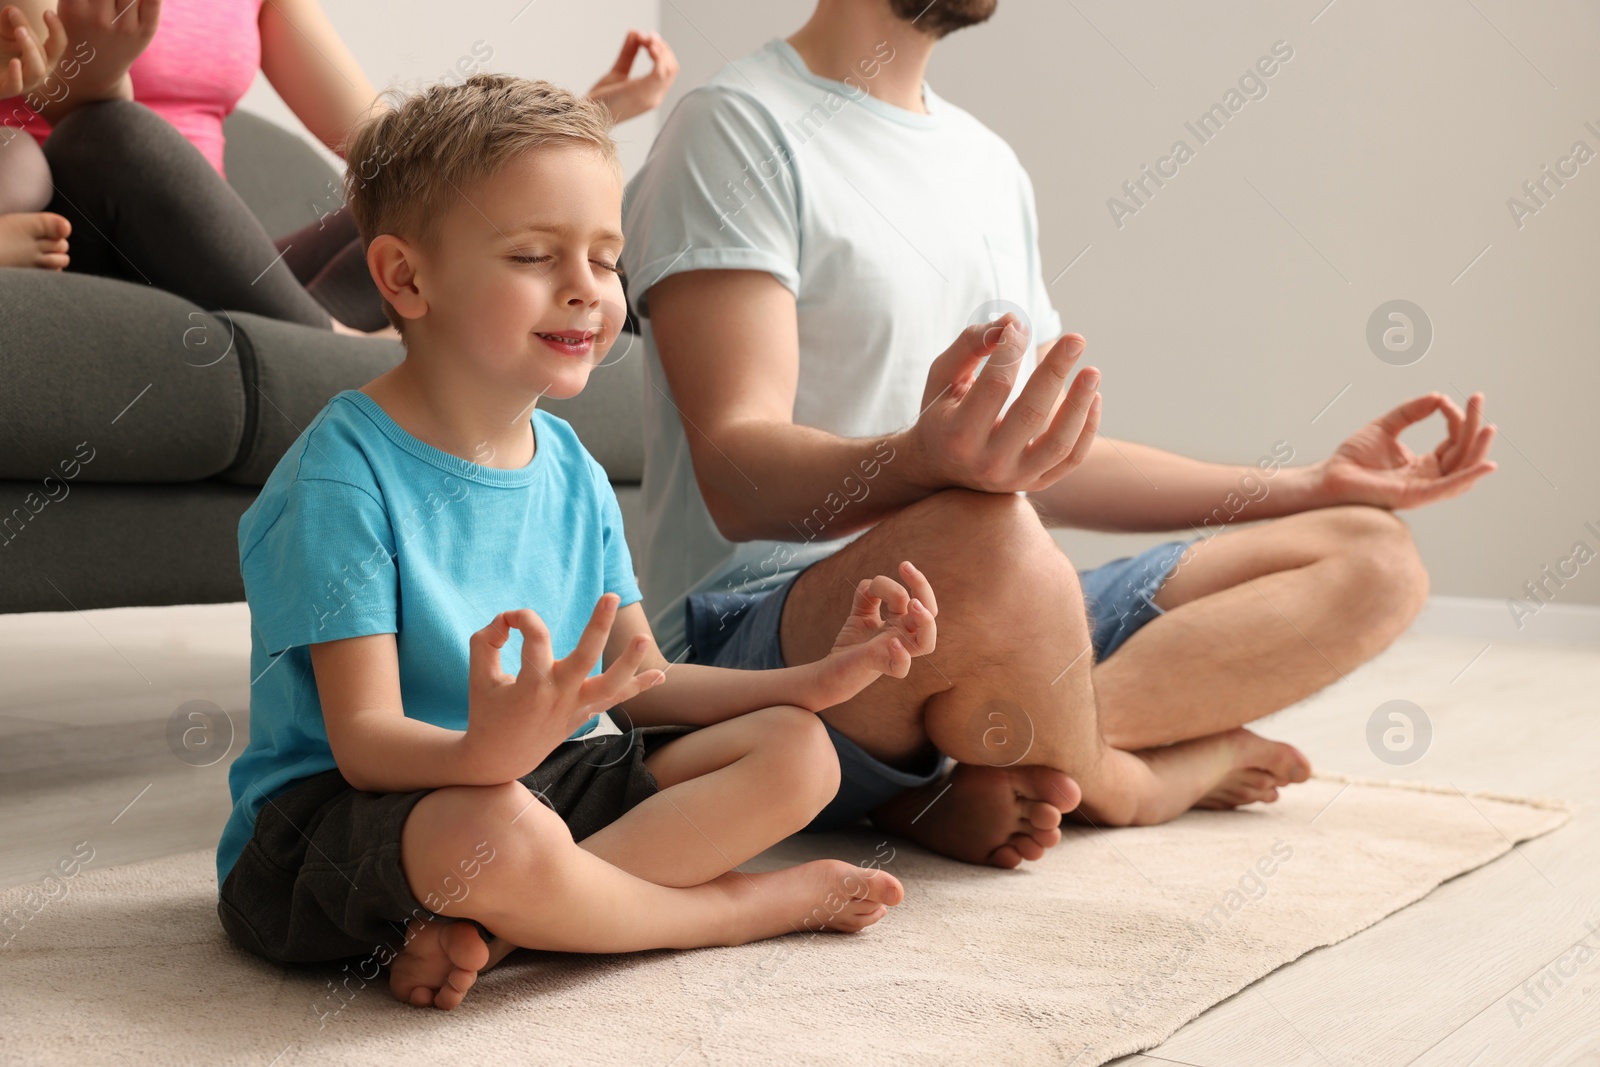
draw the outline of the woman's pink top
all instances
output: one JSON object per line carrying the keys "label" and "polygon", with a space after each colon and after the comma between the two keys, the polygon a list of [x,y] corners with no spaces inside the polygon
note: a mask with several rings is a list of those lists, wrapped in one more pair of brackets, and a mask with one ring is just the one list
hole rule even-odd
{"label": "woman's pink top", "polygon": [[[223,120],[249,88],[260,65],[259,0],[163,0],[159,26],[151,42],[129,68],[135,99],[166,119],[198,149],[220,174],[223,170]],[[42,144],[50,132],[50,124],[26,106],[21,96],[0,102],[0,121],[23,128]]]}

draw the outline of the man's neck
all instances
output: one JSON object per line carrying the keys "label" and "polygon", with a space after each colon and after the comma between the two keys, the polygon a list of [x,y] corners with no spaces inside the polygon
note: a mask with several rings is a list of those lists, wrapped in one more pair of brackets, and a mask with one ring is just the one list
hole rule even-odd
{"label": "man's neck", "polygon": [[[871,95],[910,112],[926,113],[922,90],[927,64],[937,39],[892,14],[887,4],[849,0],[822,0],[810,20],[786,40],[796,50],[810,71],[818,76],[861,86]],[[882,49],[886,42],[892,52]],[[869,78],[867,71],[876,70]]]}

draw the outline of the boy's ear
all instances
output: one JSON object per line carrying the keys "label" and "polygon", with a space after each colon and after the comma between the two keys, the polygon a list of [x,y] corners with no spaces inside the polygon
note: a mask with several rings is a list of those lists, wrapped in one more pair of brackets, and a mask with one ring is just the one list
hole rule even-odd
{"label": "boy's ear", "polygon": [[421,293],[417,283],[417,253],[415,248],[402,238],[392,234],[381,234],[372,240],[366,254],[369,271],[381,295],[395,310],[399,316],[408,320],[422,317],[428,309],[426,298]]}

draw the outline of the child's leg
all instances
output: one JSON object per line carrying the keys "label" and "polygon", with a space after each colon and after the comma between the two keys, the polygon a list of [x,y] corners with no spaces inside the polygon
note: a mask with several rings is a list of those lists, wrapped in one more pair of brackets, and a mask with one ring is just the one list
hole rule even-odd
{"label": "child's leg", "polygon": [[821,720],[813,713],[790,707],[773,707],[709,726],[671,742],[645,760],[662,791],[641,803],[614,822],[580,842],[581,847],[633,875],[663,886],[692,886],[707,882],[803,828],[833,797],[839,785],[839,762]]}
{"label": "child's leg", "polygon": [[0,215],[39,212],[49,204],[53,194],[50,169],[42,150],[32,136],[17,128],[0,126]]}
{"label": "child's leg", "polygon": [[13,127],[0,127],[0,266],[60,270],[66,267],[70,224],[62,216],[41,210],[50,202],[53,193],[49,167],[41,149],[31,136]]}
{"label": "child's leg", "polygon": [[[904,895],[898,880],[885,873],[826,859],[767,874],[730,873],[690,888],[663,887],[629,874],[573,843],[565,823],[518,782],[492,787],[452,787],[432,791],[414,807],[402,831],[402,866],[409,885],[426,887],[456,877],[463,842],[487,841],[494,850],[493,860],[484,863],[461,900],[438,909],[442,915],[476,918],[510,945],[558,951],[613,952],[739,944],[792,931],[823,928],[853,930],[874,922]],[[474,929],[430,922],[390,970],[395,996],[414,1004],[454,1007],[489,956]]]}

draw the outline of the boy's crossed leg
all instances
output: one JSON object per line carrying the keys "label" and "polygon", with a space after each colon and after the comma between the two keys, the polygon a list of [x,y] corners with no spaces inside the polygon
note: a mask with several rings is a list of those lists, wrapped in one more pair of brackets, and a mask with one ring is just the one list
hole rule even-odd
{"label": "boy's crossed leg", "polygon": [[519,781],[488,787],[451,787],[435,790],[416,804],[402,831],[402,867],[414,891],[451,875],[463,841],[489,841],[497,858],[482,868],[467,895],[438,914],[476,919],[497,935],[488,947],[470,924],[411,921],[407,946],[391,967],[391,988],[397,998],[418,1006],[456,1007],[478,975],[518,946],[557,951],[605,953],[739,944],[796,930],[858,930],[877,921],[905,895],[898,880],[886,872],[825,859],[770,873],[746,874],[733,868],[805,826],[832,797],[839,781],[837,758],[815,713],[777,706],[700,729],[661,747],[644,761],[662,789],[583,842],[574,842],[566,824]]}

